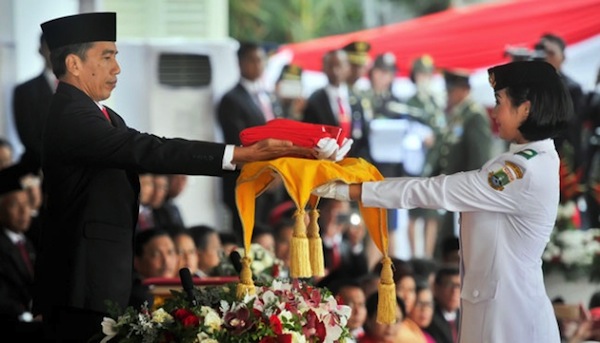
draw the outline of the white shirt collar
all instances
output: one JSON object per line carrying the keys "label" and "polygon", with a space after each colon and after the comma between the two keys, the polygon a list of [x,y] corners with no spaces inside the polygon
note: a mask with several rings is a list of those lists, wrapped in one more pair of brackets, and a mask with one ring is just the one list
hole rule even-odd
{"label": "white shirt collar", "polygon": [[257,94],[260,92],[264,92],[265,90],[262,80],[258,79],[258,80],[253,81],[243,78],[240,79],[240,84],[251,94]]}
{"label": "white shirt collar", "polygon": [[8,229],[4,228],[3,231],[4,229],[5,236],[6,234],[13,244],[16,244],[21,241],[25,241],[26,239],[24,235],[24,234],[17,233]]}
{"label": "white shirt collar", "polygon": [[550,139],[546,139],[538,141],[534,141],[522,144],[518,144],[514,143],[510,144],[509,151],[513,153],[523,150],[527,148],[531,148],[542,151],[555,150],[554,140]]}

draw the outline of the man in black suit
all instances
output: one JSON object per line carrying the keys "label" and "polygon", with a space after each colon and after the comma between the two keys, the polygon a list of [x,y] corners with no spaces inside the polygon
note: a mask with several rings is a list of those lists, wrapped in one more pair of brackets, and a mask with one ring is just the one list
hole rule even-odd
{"label": "man in black suit", "polygon": [[[37,166],[37,169],[41,169],[41,149],[43,125],[46,119],[47,113],[58,81],[52,72],[52,68],[50,60],[50,52],[43,33],[40,36],[38,53],[42,56],[44,63],[44,69],[39,75],[27,81],[16,86],[13,95],[13,113],[17,131],[21,142],[25,149],[24,153],[21,157],[22,163],[31,163]],[[37,216],[28,232],[28,236],[32,238],[37,250],[42,248],[39,246],[40,224]],[[32,175],[39,175],[39,173],[35,173]]]}
{"label": "man in black suit", "polygon": [[322,124],[342,127],[347,138],[353,139],[353,144],[348,156],[355,157],[361,157],[371,161],[368,146],[368,122],[372,117],[370,103],[353,92],[346,82],[348,78],[350,68],[347,55],[344,50],[333,50],[326,53],[323,58],[323,72],[327,75],[328,85],[312,93],[308,99],[304,112],[303,121],[311,123]]}
{"label": "man in black suit", "polygon": [[438,343],[458,343],[457,335],[459,326],[460,286],[461,285],[459,271],[458,267],[449,266],[443,267],[436,273],[433,289],[435,305],[432,321],[426,330]]}
{"label": "man in black suit", "polygon": [[[217,110],[217,118],[222,131],[225,143],[230,144],[241,145],[239,134],[246,128],[263,125],[270,120],[282,116],[282,108],[278,103],[274,94],[266,89],[262,78],[267,58],[265,50],[258,44],[250,42],[241,42],[237,54],[241,77],[238,83],[221,98]],[[241,221],[239,217],[235,199],[235,189],[238,173],[233,173],[222,178],[222,200],[231,214],[231,230],[239,237],[243,237]],[[257,199],[257,220],[264,220],[263,212],[267,211],[268,193]]]}
{"label": "man in black suit", "polygon": [[31,153],[36,160],[40,159],[41,152],[42,130],[50,103],[57,83],[57,79],[52,72],[52,68],[50,60],[50,52],[43,33],[40,37],[40,46],[38,51],[44,60],[44,70],[37,76],[15,87],[13,97],[13,113],[17,131],[22,144],[25,148],[26,153]]}
{"label": "man in black suit", "polygon": [[31,206],[27,190],[17,190],[0,196],[0,319],[9,332],[32,335],[41,329],[41,324],[40,320],[33,321],[34,315],[32,307],[32,303],[34,292],[34,274],[33,265],[36,254],[35,248],[25,234],[29,228],[31,221]]}
{"label": "man in black suit", "polygon": [[42,253],[38,259],[41,294],[40,305],[48,339],[85,341],[96,335],[101,336],[101,322],[107,311],[106,301],[110,300],[122,308],[127,305],[132,286],[133,264],[133,239],[138,212],[139,172],[219,176],[235,168],[236,164],[269,159],[296,153],[306,156],[314,153],[310,150],[292,146],[290,142],[275,140],[264,140],[246,148],[216,143],[165,138],[140,132],[127,126],[120,115],[99,103],[108,98],[116,85],[120,67],[116,60],[116,13],[86,13],[56,19],[40,24],[51,52],[52,70],[60,81],[52,101],[45,126],[42,149],[43,187],[46,199],[42,213]]}

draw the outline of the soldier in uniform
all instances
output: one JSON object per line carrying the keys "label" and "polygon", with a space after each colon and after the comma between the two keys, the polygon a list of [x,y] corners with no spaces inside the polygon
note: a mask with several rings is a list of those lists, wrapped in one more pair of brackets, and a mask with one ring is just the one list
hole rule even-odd
{"label": "soldier in uniform", "polygon": [[293,64],[288,64],[283,67],[279,77],[275,85],[275,92],[282,111],[282,117],[297,120],[302,120],[303,112],[306,103],[306,99],[303,94],[302,75],[303,70],[300,66]]}
{"label": "soldier in uniform", "polygon": [[[417,58],[413,61],[410,73],[410,78],[415,86],[416,90],[415,94],[406,101],[407,105],[421,110],[420,120],[431,128],[433,134],[430,137],[425,143],[426,149],[426,163],[422,171],[421,176],[425,177],[434,176],[431,169],[432,165],[439,157],[440,144],[435,143],[442,141],[442,132],[446,125],[446,120],[442,104],[431,88],[431,80],[435,71],[434,61],[432,57],[428,55],[424,55]],[[408,230],[409,242],[413,256],[416,250],[415,235],[415,227],[420,220],[422,220],[425,238],[424,251],[425,258],[432,258],[435,250],[440,217],[438,210],[416,208],[409,210],[409,217]]]}
{"label": "soldier in uniform", "polygon": [[347,84],[356,91],[360,91],[368,87],[360,84],[360,80],[367,72],[370,61],[370,57],[369,53],[371,46],[368,42],[362,41],[355,41],[350,43],[349,43],[342,48],[347,54],[350,65],[350,70],[347,81]]}
{"label": "soldier in uniform", "polygon": [[[485,109],[471,98],[470,91],[469,74],[462,70],[445,70],[444,74],[447,96],[447,103],[445,111],[447,124],[443,131],[439,142],[439,157],[432,167],[432,175],[438,175],[443,174],[448,175],[463,171],[473,170],[478,168],[491,157],[493,140],[490,119]],[[447,237],[456,234],[456,220],[454,212],[447,212],[443,220],[442,228],[438,242],[442,241]]]}

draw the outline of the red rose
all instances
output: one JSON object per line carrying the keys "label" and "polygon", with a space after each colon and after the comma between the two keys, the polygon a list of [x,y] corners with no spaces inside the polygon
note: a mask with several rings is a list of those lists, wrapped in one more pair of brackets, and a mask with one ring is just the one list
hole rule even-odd
{"label": "red rose", "polygon": [[198,327],[199,325],[199,318],[193,314],[190,315],[186,317],[181,321],[184,327],[188,328],[191,327]]}
{"label": "red rose", "polygon": [[290,334],[282,334],[277,337],[277,343],[292,343],[292,335]]}
{"label": "red rose", "polygon": [[280,335],[284,332],[282,332],[283,328],[281,320],[279,319],[277,315],[271,315],[269,319],[271,324],[271,327],[276,334]]}
{"label": "red rose", "polygon": [[177,319],[178,321],[182,321],[187,317],[194,314],[192,312],[184,308],[183,308],[175,310],[172,314],[173,316],[173,317]]}
{"label": "red rose", "polygon": [[177,309],[172,313],[173,317],[177,319],[180,323],[181,322],[184,327],[195,327],[199,326],[199,318],[192,312],[186,309]]}

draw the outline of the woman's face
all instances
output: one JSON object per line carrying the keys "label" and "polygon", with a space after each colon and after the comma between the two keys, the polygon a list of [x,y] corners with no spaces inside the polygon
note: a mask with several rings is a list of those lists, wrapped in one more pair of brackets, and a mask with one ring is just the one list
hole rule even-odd
{"label": "woman's face", "polygon": [[432,291],[428,288],[424,288],[417,293],[417,297],[415,305],[412,310],[412,311],[408,313],[408,317],[412,319],[419,327],[424,328],[428,327],[432,320],[434,307]]}
{"label": "woman's face", "polygon": [[509,142],[521,143],[525,143],[527,142],[519,130],[520,125],[524,122],[529,114],[530,104],[529,100],[516,107],[512,105],[511,100],[506,91],[506,88],[495,92],[496,103],[491,116],[497,125],[499,137]]}
{"label": "woman's face", "polygon": [[400,329],[402,322],[404,318],[403,317],[399,305],[396,308],[396,321],[390,324],[386,324],[378,323],[375,316],[369,317],[365,324],[365,329],[369,334],[376,342],[387,343],[392,343],[397,342],[398,336],[398,332]]}
{"label": "woman's face", "polygon": [[396,292],[397,296],[403,300],[405,304],[407,313],[409,313],[413,308],[415,304],[416,298],[416,283],[414,277],[410,276],[406,276],[401,278],[396,285]]}

